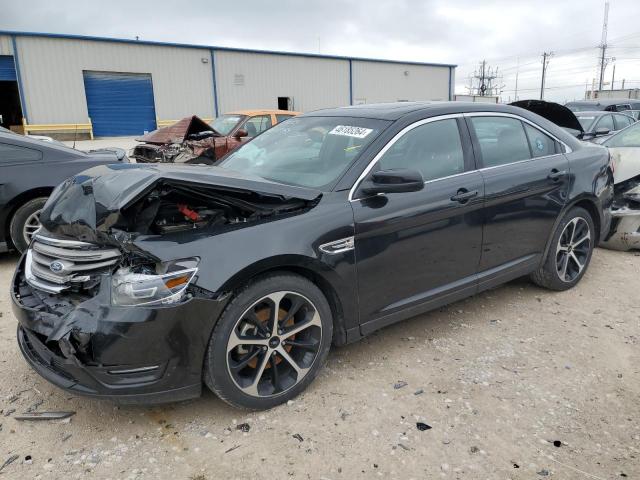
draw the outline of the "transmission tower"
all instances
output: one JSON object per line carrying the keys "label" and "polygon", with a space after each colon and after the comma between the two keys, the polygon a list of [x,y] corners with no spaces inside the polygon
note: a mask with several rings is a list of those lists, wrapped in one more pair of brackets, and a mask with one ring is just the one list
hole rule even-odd
{"label": "transmission tower", "polygon": [[499,67],[493,68],[487,65],[486,61],[484,59],[470,77],[470,83],[467,88],[470,95],[485,96],[499,96],[500,93],[504,85],[501,84],[503,78],[498,74]]}

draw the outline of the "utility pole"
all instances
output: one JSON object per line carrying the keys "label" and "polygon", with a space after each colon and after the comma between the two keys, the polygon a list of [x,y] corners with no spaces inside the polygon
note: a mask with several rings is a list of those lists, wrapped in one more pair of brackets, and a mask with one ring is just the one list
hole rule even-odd
{"label": "utility pole", "polygon": [[611,84],[611,90],[614,90],[615,72],[615,68],[616,66],[614,62],[613,67],[612,77]]}
{"label": "utility pole", "polygon": [[609,11],[609,1],[605,1],[605,5],[604,18],[602,32],[601,45],[600,43],[601,54],[599,63],[600,69],[599,90],[602,90],[604,79],[604,74],[606,67],[607,61],[606,57],[607,41],[608,15]]}
{"label": "utility pole", "polygon": [[625,79],[623,79],[622,82],[622,90],[624,90],[625,86]]}
{"label": "utility pole", "polygon": [[516,75],[515,80],[515,94],[514,96],[515,100],[513,101],[518,101],[518,87],[519,67],[519,57],[517,57]]}
{"label": "utility pole", "polygon": [[553,52],[543,52],[542,58],[543,56],[542,64],[543,64],[541,84],[540,99],[541,100],[545,99],[544,98],[544,91],[546,78],[546,74],[547,68],[550,58],[553,54]]}

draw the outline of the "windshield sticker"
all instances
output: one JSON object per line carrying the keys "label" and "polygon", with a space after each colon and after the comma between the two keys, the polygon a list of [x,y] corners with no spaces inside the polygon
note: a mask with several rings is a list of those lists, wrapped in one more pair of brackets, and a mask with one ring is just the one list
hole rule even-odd
{"label": "windshield sticker", "polygon": [[370,134],[374,130],[370,129],[361,127],[351,126],[338,125],[333,129],[328,134],[345,136],[357,138],[364,138]]}

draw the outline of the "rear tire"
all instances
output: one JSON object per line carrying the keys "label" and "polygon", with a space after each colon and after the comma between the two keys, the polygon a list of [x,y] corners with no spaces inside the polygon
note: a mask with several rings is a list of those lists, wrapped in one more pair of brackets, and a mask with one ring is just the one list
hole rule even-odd
{"label": "rear tire", "polygon": [[226,308],[216,325],[210,339],[206,355],[203,374],[204,383],[221,399],[234,407],[257,410],[267,409],[292,399],[304,390],[318,374],[327,358],[332,339],[333,321],[330,306],[320,289],[305,277],[285,273],[269,275],[255,281],[239,292]]}
{"label": "rear tire", "polygon": [[46,197],[38,197],[27,202],[16,210],[10,222],[10,234],[12,242],[16,249],[22,253],[27,249],[33,234],[40,226],[39,219],[39,215],[47,199]]}
{"label": "rear tire", "polygon": [[593,220],[589,212],[580,207],[574,207],[566,213],[558,225],[553,235],[547,255],[543,264],[538,270],[531,274],[532,281],[542,287],[553,290],[560,291],[572,288],[581,280],[589,265],[596,240],[596,232]]}

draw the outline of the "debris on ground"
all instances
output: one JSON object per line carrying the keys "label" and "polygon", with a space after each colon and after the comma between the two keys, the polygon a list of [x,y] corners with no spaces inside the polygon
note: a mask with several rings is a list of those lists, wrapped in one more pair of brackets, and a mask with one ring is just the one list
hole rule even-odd
{"label": "debris on ground", "polygon": [[541,476],[549,476],[550,474],[549,470],[543,469],[537,472],[537,474]]}
{"label": "debris on ground", "polygon": [[225,451],[225,454],[229,453],[239,448],[242,445],[236,445]]}
{"label": "debris on ground", "polygon": [[423,389],[419,389],[415,391],[414,394],[414,395],[418,396],[416,395],[420,395],[425,392],[424,391]]}
{"label": "debris on ground", "polygon": [[470,453],[474,454],[479,452],[480,450],[477,446],[473,446],[471,447],[470,448]]}
{"label": "debris on ground", "polygon": [[291,436],[296,439],[300,442],[303,442],[304,440],[302,436],[298,433],[294,434]]}
{"label": "debris on ground", "polygon": [[554,446],[559,448],[560,447],[562,446],[562,442],[558,440],[556,440],[552,442]]}
{"label": "debris on ground", "polygon": [[241,423],[236,426],[236,429],[246,433],[247,432],[249,432],[251,427],[250,426],[248,423]]}
{"label": "debris on ground", "polygon": [[394,384],[394,389],[399,389],[404,387],[408,385],[408,383],[404,381],[398,381],[398,382]]}
{"label": "debris on ground", "polygon": [[19,455],[11,455],[0,467],[0,472],[7,466],[9,465],[19,458]]}
{"label": "debris on ground", "polygon": [[76,411],[59,411],[55,412],[27,412],[14,416],[14,419],[21,421],[30,420],[52,420],[65,419],[75,415]]}
{"label": "debris on ground", "polygon": [[431,426],[423,422],[418,422],[417,421],[416,426],[419,431],[424,431],[428,430],[432,428]]}

